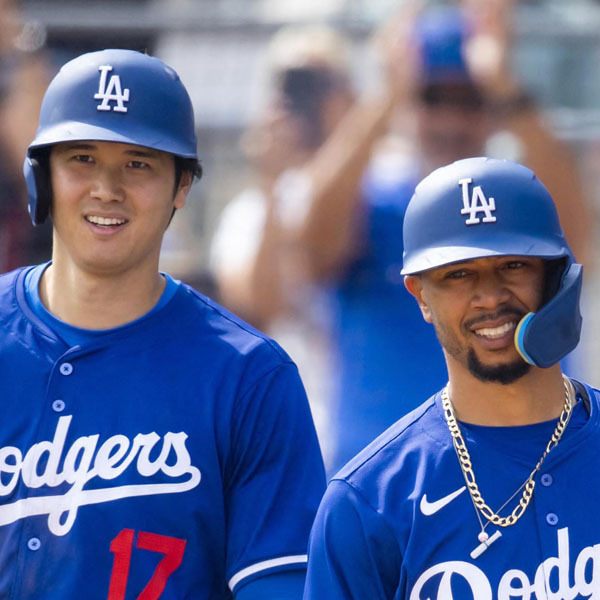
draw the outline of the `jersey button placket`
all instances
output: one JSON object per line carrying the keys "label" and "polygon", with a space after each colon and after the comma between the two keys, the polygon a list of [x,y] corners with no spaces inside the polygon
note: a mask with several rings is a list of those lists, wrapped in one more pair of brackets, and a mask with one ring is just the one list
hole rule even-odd
{"label": "jersey button placket", "polygon": [[35,551],[39,550],[41,546],[41,542],[39,538],[35,537],[31,537],[27,542],[27,546],[29,550],[34,551]]}
{"label": "jersey button placket", "polygon": [[[72,363],[68,362],[63,362],[59,367],[59,371],[61,375],[66,376],[70,376],[73,372],[74,369]],[[59,413],[63,412],[65,408],[65,402],[61,399],[55,399],[52,403],[52,408],[54,412]]]}
{"label": "jersey button placket", "polygon": [[52,402],[52,408],[55,412],[59,413],[64,411],[65,407],[66,406],[64,401],[60,399],[57,399]]}
{"label": "jersey button placket", "polygon": [[67,376],[71,375],[73,372],[73,366],[71,363],[65,362],[60,365],[59,370],[59,371],[62,375]]}

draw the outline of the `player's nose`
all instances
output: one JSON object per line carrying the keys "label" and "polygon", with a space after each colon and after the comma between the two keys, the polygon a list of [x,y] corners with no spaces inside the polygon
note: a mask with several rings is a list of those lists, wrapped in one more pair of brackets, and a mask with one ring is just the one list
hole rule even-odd
{"label": "player's nose", "polygon": [[476,308],[493,309],[509,300],[511,296],[511,291],[505,284],[502,278],[493,271],[489,272],[483,272],[479,274],[475,283],[472,303]]}
{"label": "player's nose", "polygon": [[91,191],[91,196],[95,199],[105,202],[122,202],[125,197],[125,189],[123,183],[123,178],[119,168],[106,166],[97,169]]}

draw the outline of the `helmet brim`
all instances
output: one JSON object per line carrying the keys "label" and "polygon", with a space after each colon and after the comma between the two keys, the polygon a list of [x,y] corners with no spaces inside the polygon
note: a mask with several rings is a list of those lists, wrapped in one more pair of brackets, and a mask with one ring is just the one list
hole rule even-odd
{"label": "helmet brim", "polygon": [[196,153],[191,153],[188,146],[181,144],[176,138],[168,138],[161,133],[155,132],[151,129],[146,128],[140,131],[130,128],[129,134],[125,135],[112,129],[75,121],[60,122],[53,126],[46,128],[38,134],[29,147],[29,156],[39,149],[60,143],[76,141],[103,141],[130,144],[151,148],[186,158],[197,158]]}
{"label": "helmet brim", "polygon": [[413,252],[403,266],[401,274],[406,275],[411,275],[448,265],[476,259],[500,256],[523,256],[540,258],[549,260],[564,257],[571,256],[569,248],[561,244],[559,239],[554,243],[533,237],[513,235],[510,240],[502,241],[496,240],[493,245],[493,249],[489,247],[475,246],[464,246],[464,239],[456,240],[456,245],[446,239],[446,245],[437,247],[428,247],[419,252]]}

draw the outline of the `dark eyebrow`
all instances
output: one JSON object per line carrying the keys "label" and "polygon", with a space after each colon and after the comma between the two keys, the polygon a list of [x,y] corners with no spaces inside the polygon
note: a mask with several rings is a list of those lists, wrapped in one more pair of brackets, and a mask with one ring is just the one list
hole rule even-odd
{"label": "dark eyebrow", "polygon": [[156,158],[159,152],[151,149],[143,150],[135,150],[128,150],[124,153],[131,156],[146,158]]}

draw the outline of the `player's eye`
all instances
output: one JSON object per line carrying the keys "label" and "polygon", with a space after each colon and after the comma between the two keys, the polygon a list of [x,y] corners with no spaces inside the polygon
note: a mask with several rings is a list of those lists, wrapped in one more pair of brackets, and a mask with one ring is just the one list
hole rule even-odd
{"label": "player's eye", "polygon": [[504,268],[511,270],[515,270],[520,269],[526,266],[524,262],[522,261],[510,261],[506,263],[505,262]]}
{"label": "player's eye", "polygon": [[149,164],[143,161],[137,160],[133,160],[128,162],[127,166],[132,168],[135,169],[141,169],[148,168]]}
{"label": "player's eye", "polygon": [[448,271],[444,276],[445,279],[461,279],[467,277],[469,273],[469,271],[465,269],[456,269],[454,270]]}
{"label": "player's eye", "polygon": [[90,163],[93,162],[93,158],[91,155],[81,154],[76,154],[72,156],[72,160],[76,162],[86,163]]}

